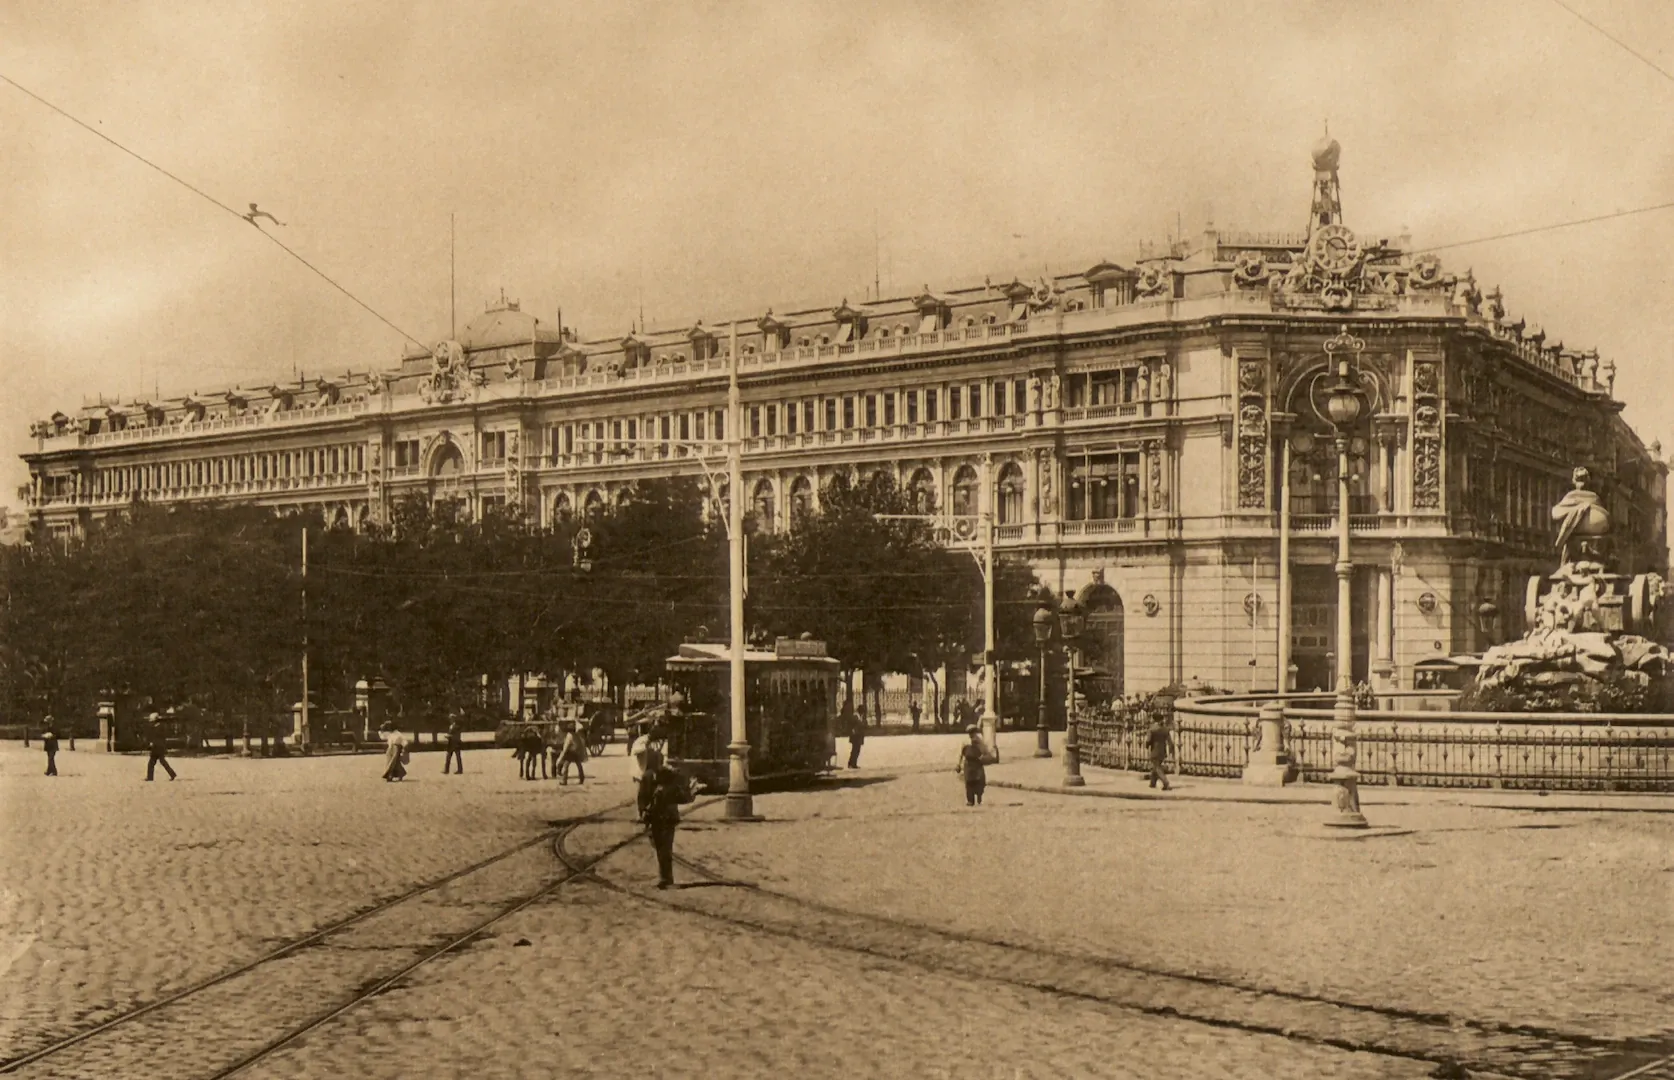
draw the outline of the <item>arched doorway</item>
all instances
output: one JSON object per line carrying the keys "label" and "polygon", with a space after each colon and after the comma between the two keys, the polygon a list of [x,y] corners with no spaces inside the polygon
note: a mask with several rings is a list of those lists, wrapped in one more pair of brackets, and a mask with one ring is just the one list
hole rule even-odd
{"label": "arched doorway", "polygon": [[1024,480],[1021,468],[1016,462],[1007,462],[1000,471],[996,489],[996,523],[1002,525],[1010,525],[1022,523],[1023,518]]}
{"label": "arched doorway", "polygon": [[1096,581],[1082,590],[1078,598],[1086,611],[1084,663],[1098,672],[1094,677],[1098,688],[1111,697],[1119,697],[1125,693],[1125,610],[1121,597],[1110,585]]}
{"label": "arched doorway", "polygon": [[771,481],[762,478],[756,485],[753,492],[751,506],[757,520],[758,532],[765,534],[775,532],[775,517],[776,501]]}
{"label": "arched doorway", "polygon": [[977,514],[977,473],[971,465],[963,465],[956,471],[952,484],[951,513],[955,516],[970,516]]}
{"label": "arched doorway", "polygon": [[589,521],[595,520],[602,515],[605,503],[603,495],[596,489],[592,489],[586,496],[584,504],[584,518]]}
{"label": "arched doorway", "polygon": [[908,492],[913,512],[924,514],[933,513],[936,505],[936,491],[934,477],[928,468],[918,468],[911,476],[908,486]]}
{"label": "arched doorway", "polygon": [[554,498],[552,504],[552,524],[556,526],[568,519],[572,513],[572,506],[569,494],[560,491]]}
{"label": "arched doorway", "polygon": [[791,522],[793,526],[799,520],[812,514],[813,510],[813,490],[809,477],[799,475],[792,483],[790,491],[790,506]]}

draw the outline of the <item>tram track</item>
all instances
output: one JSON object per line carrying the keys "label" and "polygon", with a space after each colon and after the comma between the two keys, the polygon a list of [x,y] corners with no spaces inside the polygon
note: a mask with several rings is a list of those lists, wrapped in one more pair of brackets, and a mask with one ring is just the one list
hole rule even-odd
{"label": "tram track", "polygon": [[[205,1075],[228,1078],[394,985],[417,969],[480,938],[492,925],[544,898],[575,876],[571,870],[555,867],[542,845],[555,843],[582,826],[634,805],[632,799],[559,824],[469,865],[423,883],[288,942],[256,958],[1,1063],[0,1074],[108,1076],[128,1071],[108,1064],[129,1043],[150,1044],[181,1065],[179,1058],[259,1042],[243,1049],[232,1065],[204,1062]],[[353,988],[348,997],[315,1014],[295,1018],[278,1038],[251,1041],[248,1028],[297,1013],[297,995],[322,984]],[[387,971],[390,950],[416,950],[416,957],[405,959],[393,975]],[[631,836],[601,854],[600,858],[635,839]]]}
{"label": "tram track", "polygon": [[659,893],[631,887],[600,873],[601,858],[576,875],[620,894],[744,931],[856,954],[944,976],[976,979],[1125,1011],[1432,1065],[1438,1075],[1487,1075],[1546,1080],[1611,1080],[1655,1068],[1670,1058],[1666,1042],[1610,1039],[1531,1026],[1378,1006],[1042,948],[829,905],[729,877],[693,859],[676,854],[676,864],[701,880],[699,885]]}

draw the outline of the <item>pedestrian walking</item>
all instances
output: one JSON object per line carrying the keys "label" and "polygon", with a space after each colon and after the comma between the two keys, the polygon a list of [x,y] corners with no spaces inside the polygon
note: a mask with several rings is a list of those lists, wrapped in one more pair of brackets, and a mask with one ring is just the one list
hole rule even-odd
{"label": "pedestrian walking", "polygon": [[524,746],[524,779],[531,781],[548,776],[547,751],[546,740],[539,729],[532,725],[525,729],[523,736]]}
{"label": "pedestrian walking", "polygon": [[848,738],[850,749],[847,767],[851,769],[858,769],[860,754],[866,738],[866,727],[864,715],[860,713],[849,713]]}
{"label": "pedestrian walking", "polygon": [[166,731],[157,713],[153,712],[148,716],[149,726],[148,742],[149,752],[146,781],[153,781],[155,768],[159,763],[168,774],[170,782],[178,778],[166,757],[167,742]]}
{"label": "pedestrian walking", "polygon": [[1166,759],[1173,750],[1172,736],[1165,716],[1160,711],[1152,715],[1152,722],[1147,738],[1150,761],[1149,787],[1155,788],[1160,780],[1164,792],[1171,789],[1166,773]]}
{"label": "pedestrian walking", "polygon": [[406,775],[406,766],[410,759],[410,753],[406,737],[400,730],[387,724],[385,734],[386,739],[385,768],[382,778],[388,782],[402,781]]}
{"label": "pedestrian walking", "polygon": [[578,725],[572,723],[566,727],[557,769],[561,784],[567,785],[570,765],[574,765],[578,776],[578,783],[585,783],[584,763],[589,755],[583,739],[579,733]]}
{"label": "pedestrian walking", "polygon": [[680,775],[665,764],[660,764],[644,775],[639,788],[637,802],[641,818],[648,827],[650,838],[657,855],[659,876],[658,889],[673,888],[673,848],[675,835],[680,818],[678,805],[691,801],[691,795]]}
{"label": "pedestrian walking", "polygon": [[986,755],[986,748],[982,742],[979,727],[973,724],[966,729],[970,740],[961,749],[955,771],[963,778],[967,805],[976,806],[981,804],[986,782],[984,759]]}
{"label": "pedestrian walking", "polygon": [[919,732],[921,718],[922,708],[920,704],[916,699],[910,702],[909,708],[911,719],[911,728],[914,733]]}
{"label": "pedestrian walking", "polygon": [[45,729],[42,734],[41,739],[47,762],[45,776],[57,776],[56,757],[59,747],[59,741],[54,730],[54,720],[53,716],[46,716],[43,722]]}
{"label": "pedestrian walking", "polygon": [[463,775],[462,740],[462,726],[459,716],[454,716],[450,721],[447,729],[444,765],[444,775],[448,775],[450,771],[450,766],[457,763],[457,772]]}

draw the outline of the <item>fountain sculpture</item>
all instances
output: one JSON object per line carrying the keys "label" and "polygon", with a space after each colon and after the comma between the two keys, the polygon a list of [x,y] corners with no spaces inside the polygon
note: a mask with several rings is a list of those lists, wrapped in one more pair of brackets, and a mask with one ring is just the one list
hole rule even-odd
{"label": "fountain sculpture", "polygon": [[1555,574],[1530,578],[1525,595],[1525,618],[1530,629],[1523,638],[1491,648],[1483,655],[1472,697],[1502,689],[1557,706],[1587,710],[1587,702],[1612,704],[1624,691],[1659,689],[1671,663],[1668,651],[1645,635],[1655,633],[1656,609],[1664,588],[1661,577],[1653,573],[1629,577],[1609,571],[1611,517],[1596,493],[1588,490],[1589,471],[1578,467],[1572,474],[1573,488],[1551,510],[1558,527],[1557,546],[1560,564]]}

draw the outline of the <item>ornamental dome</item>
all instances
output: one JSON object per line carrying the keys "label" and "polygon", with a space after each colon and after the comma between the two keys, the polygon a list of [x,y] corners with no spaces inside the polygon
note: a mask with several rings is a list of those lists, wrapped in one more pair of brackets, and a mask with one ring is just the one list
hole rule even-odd
{"label": "ornamental dome", "polygon": [[522,312],[517,301],[507,301],[502,298],[501,302],[470,321],[459,333],[458,341],[465,350],[472,351],[527,345],[534,341],[556,343],[560,340],[557,330],[542,327],[534,315]]}
{"label": "ornamental dome", "polygon": [[1338,167],[1340,156],[1340,144],[1333,138],[1326,136],[1314,145],[1311,154],[1316,171],[1335,171]]}

